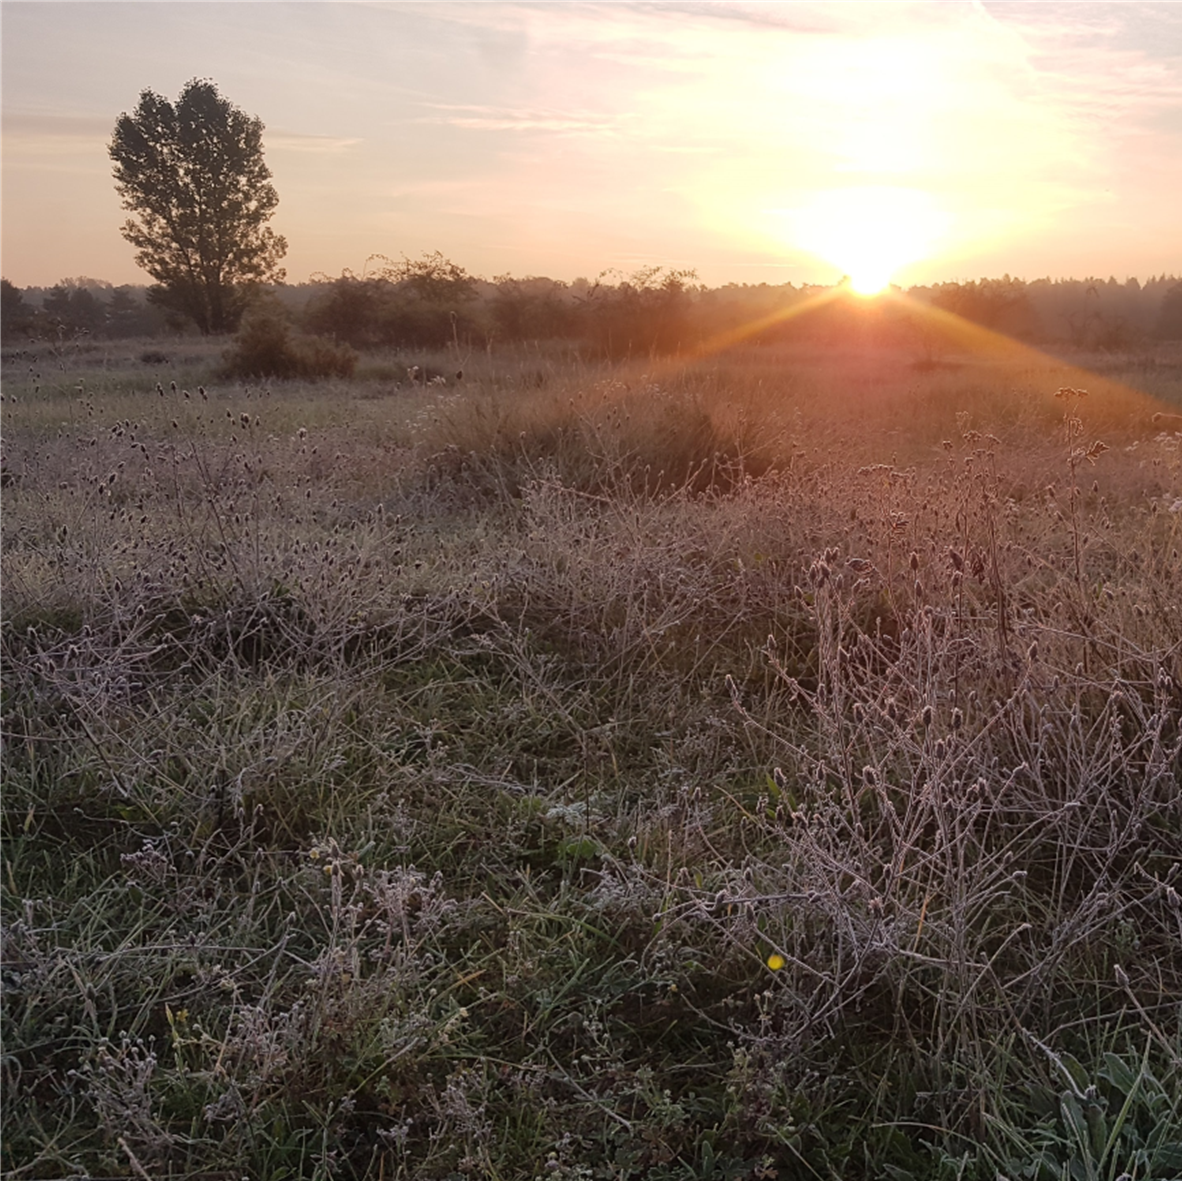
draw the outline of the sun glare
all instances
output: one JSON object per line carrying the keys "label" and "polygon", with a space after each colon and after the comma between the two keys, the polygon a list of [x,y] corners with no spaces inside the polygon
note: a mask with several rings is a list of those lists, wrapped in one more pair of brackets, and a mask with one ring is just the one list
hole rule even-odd
{"label": "sun glare", "polygon": [[891,276],[889,272],[867,266],[866,268],[853,271],[849,276],[851,288],[858,294],[866,296],[874,296],[886,288],[890,282]]}
{"label": "sun glare", "polygon": [[929,255],[948,221],[928,194],[912,189],[881,186],[866,186],[821,191],[805,206],[784,212],[788,220],[787,235],[791,244],[840,268],[848,275],[853,289],[862,295],[873,295],[886,287],[901,268]]}

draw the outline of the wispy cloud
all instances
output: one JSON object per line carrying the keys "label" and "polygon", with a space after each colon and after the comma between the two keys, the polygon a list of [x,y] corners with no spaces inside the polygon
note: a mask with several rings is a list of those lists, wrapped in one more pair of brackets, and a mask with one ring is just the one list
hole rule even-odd
{"label": "wispy cloud", "polygon": [[5,107],[2,122],[4,164],[6,171],[28,175],[40,170],[48,177],[59,177],[63,174],[99,176],[109,175],[110,164],[107,152],[115,121],[84,115],[52,114]]}
{"label": "wispy cloud", "polygon": [[615,134],[627,119],[605,114],[538,109],[519,109],[469,104],[424,103],[437,114],[426,116],[426,121],[441,123],[464,129],[521,132],[537,131],[594,136]]}
{"label": "wispy cloud", "polygon": [[2,119],[2,127],[7,149],[9,140],[67,141],[71,146],[83,142],[109,141],[113,131],[115,119],[86,114],[72,114],[27,110],[5,104]]}
{"label": "wispy cloud", "polygon": [[339,137],[320,135],[313,135],[280,131],[274,132],[267,131],[264,138],[265,147],[269,150],[285,151],[310,154],[321,154],[336,155],[347,152],[363,144],[364,140],[360,137]]}

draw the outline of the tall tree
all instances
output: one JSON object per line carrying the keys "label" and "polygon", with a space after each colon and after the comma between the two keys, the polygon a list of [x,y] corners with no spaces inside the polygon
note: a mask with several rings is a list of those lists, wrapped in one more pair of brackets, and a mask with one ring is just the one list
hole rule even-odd
{"label": "tall tree", "polygon": [[190,317],[204,335],[234,330],[253,288],[261,283],[282,281],[285,273],[277,264],[286,252],[286,241],[267,226],[279,201],[262,154],[262,121],[245,113],[220,95],[214,82],[194,79],[185,85],[175,106],[152,90],[143,90],[134,113],[119,116],[109,148],[117,188],[125,208],[135,216],[122,226],[122,235],[137,249],[136,262],[158,282],[148,295],[155,303]]}

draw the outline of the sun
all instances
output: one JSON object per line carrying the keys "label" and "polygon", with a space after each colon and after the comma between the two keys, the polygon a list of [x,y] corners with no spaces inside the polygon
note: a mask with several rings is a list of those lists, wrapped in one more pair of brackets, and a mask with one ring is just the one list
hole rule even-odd
{"label": "sun", "polygon": [[948,222],[929,195],[916,189],[882,186],[861,186],[817,192],[804,206],[784,211],[788,220],[787,235],[792,245],[839,267],[848,276],[852,290],[863,295],[873,295],[883,290],[903,267],[930,255]]}
{"label": "sun", "polygon": [[891,283],[891,273],[874,265],[867,264],[852,271],[849,276],[849,283],[852,290],[856,293],[863,296],[873,296],[879,294]]}

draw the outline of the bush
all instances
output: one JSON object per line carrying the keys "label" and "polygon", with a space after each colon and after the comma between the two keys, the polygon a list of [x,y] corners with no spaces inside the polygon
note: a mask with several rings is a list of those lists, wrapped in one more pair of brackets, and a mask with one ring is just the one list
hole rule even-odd
{"label": "bush", "polygon": [[367,276],[359,278],[346,271],[309,305],[304,322],[309,329],[360,348],[385,347],[438,349],[480,333],[483,324],[466,309],[476,298],[474,278],[436,252],[415,260],[404,259],[396,263],[376,254],[369,261],[383,264]]}
{"label": "bush", "polygon": [[600,355],[616,359],[674,354],[690,344],[691,332],[688,317],[691,301],[689,283],[697,277],[692,270],[670,271],[655,266],[642,269],[615,286],[603,282],[604,276],[589,290],[585,303],[590,342]]}
{"label": "bush", "polygon": [[357,354],[349,346],[335,343],[322,337],[298,335],[281,316],[268,309],[254,312],[245,319],[230,349],[223,356],[223,374],[228,377],[261,378],[288,378],[351,377],[356,366]]}
{"label": "bush", "polygon": [[304,317],[305,327],[315,333],[345,342],[356,348],[376,347],[386,341],[383,324],[388,286],[375,279],[359,279],[349,275],[344,275],[333,281],[327,290],[312,300]]}

